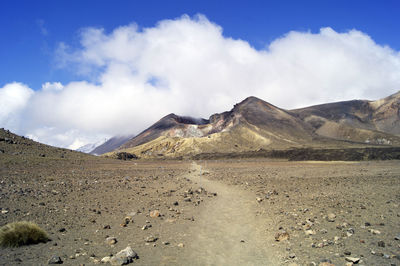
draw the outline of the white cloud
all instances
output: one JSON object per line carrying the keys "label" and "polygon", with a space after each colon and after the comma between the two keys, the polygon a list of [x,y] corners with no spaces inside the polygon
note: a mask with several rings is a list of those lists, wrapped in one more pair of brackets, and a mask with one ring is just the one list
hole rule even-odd
{"label": "white cloud", "polygon": [[42,83],[42,88],[40,88],[44,91],[60,91],[62,90],[64,86],[59,82],[47,82],[43,84]]}
{"label": "white cloud", "polygon": [[[66,44],[60,44],[58,51],[60,65],[75,69],[89,81],[73,82],[63,85],[59,83],[47,83],[29,99],[28,105],[24,103],[24,130],[20,133],[35,135],[40,141],[66,147],[76,143],[85,143],[107,135],[137,133],[170,112],[187,115],[206,117],[213,113],[228,110],[236,103],[251,95],[256,96],[283,108],[292,108],[325,102],[358,98],[379,99],[400,90],[400,53],[388,47],[376,44],[367,34],[356,30],[340,33],[330,28],[322,28],[319,33],[303,32],[290,32],[273,42],[263,50],[256,50],[244,40],[237,40],[223,36],[221,27],[209,21],[203,16],[192,18],[184,16],[178,19],[161,21],[155,27],[141,29],[135,24],[119,27],[109,33],[97,28],[86,28],[81,31],[81,47],[73,49]],[[5,112],[11,113],[7,107]]]}
{"label": "white cloud", "polygon": [[6,126],[15,130],[19,130],[21,125],[20,124],[21,119],[20,112],[23,111],[32,95],[33,95],[33,90],[21,83],[14,82],[5,85],[4,87],[0,88],[0,126]]}

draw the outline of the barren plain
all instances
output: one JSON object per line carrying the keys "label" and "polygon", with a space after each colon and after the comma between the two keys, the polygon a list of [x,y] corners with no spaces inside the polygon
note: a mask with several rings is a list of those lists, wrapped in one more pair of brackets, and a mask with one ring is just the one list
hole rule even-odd
{"label": "barren plain", "polygon": [[24,220],[35,222],[48,232],[52,241],[40,244],[0,250],[0,265],[45,265],[54,256],[59,257],[65,265],[92,265],[101,263],[102,259],[130,246],[140,256],[133,263],[140,265],[342,265],[356,263],[360,265],[398,265],[400,261],[400,165],[399,161],[337,162],[290,162],[282,160],[255,159],[187,161],[122,161],[95,157],[65,150],[60,158],[58,153],[36,157],[17,152],[1,154],[0,205],[1,209],[0,224]]}

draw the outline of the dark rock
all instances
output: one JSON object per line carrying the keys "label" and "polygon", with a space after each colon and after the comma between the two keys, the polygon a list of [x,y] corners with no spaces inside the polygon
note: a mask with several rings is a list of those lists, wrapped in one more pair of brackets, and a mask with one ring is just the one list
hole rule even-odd
{"label": "dark rock", "polygon": [[122,160],[128,160],[135,159],[139,159],[137,155],[125,152],[120,152],[116,154],[117,158],[117,159]]}
{"label": "dark rock", "polygon": [[381,240],[382,241],[378,241],[378,246],[381,247],[385,247],[385,242]]}

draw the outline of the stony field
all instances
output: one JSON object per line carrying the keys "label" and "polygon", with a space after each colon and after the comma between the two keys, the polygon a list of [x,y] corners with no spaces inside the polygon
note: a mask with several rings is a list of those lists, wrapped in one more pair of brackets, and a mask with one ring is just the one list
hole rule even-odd
{"label": "stony field", "polygon": [[25,153],[0,147],[4,151],[0,156],[0,225],[15,221],[33,221],[49,233],[51,241],[34,245],[0,249],[0,265],[43,265],[62,261],[63,265],[94,265],[110,260],[116,263],[117,253],[129,247],[136,253],[126,260],[138,265],[350,265],[400,265],[400,161],[334,162],[293,162],[263,159],[183,161],[145,161],[141,160],[125,161],[92,157],[67,151],[52,153],[44,147],[42,152]]}

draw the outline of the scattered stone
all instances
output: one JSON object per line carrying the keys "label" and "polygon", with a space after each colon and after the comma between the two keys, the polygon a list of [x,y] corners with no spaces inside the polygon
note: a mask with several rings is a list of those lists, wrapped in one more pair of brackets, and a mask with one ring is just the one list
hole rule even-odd
{"label": "scattered stone", "polygon": [[158,238],[153,236],[150,236],[146,237],[145,241],[148,243],[155,242],[159,239]]}
{"label": "scattered stone", "polygon": [[344,251],[344,255],[348,255],[347,256],[351,255],[351,252],[349,251]]}
{"label": "scattered stone", "polygon": [[257,197],[256,200],[258,203],[262,202],[264,200],[260,197]]}
{"label": "scattered stone", "polygon": [[94,264],[99,264],[100,262],[100,260],[99,259],[94,257],[90,257],[90,258]]}
{"label": "scattered stone", "polygon": [[305,233],[307,235],[314,235],[317,233],[313,230],[306,230]]}
{"label": "scattered stone", "polygon": [[151,224],[147,224],[143,226],[142,229],[143,230],[147,230],[147,229],[152,227],[152,225]]}
{"label": "scattered stone", "polygon": [[110,225],[106,225],[102,228],[105,229],[111,229],[111,226]]}
{"label": "scattered stone", "polygon": [[375,234],[380,234],[382,233],[378,230],[372,229],[367,230],[371,233],[377,235]]}
{"label": "scattered stone", "polygon": [[138,259],[138,256],[136,252],[132,250],[132,249],[129,245],[128,247],[122,250],[112,257],[109,262],[112,264],[110,265],[125,265],[130,263],[133,262],[134,259]]}
{"label": "scattered stone", "polygon": [[355,232],[356,231],[352,228],[348,228],[350,229],[347,229],[346,233],[347,237],[348,237],[352,236]]}
{"label": "scattered stone", "polygon": [[320,262],[318,266],[335,266],[335,265],[329,262],[321,262],[321,264]]}
{"label": "scattered stone", "polygon": [[282,241],[291,239],[290,238],[289,233],[285,231],[282,231],[275,234],[275,240],[279,242]]}
{"label": "scattered stone", "polygon": [[65,228],[61,228],[57,231],[61,232],[65,232],[67,230]]}
{"label": "scattered stone", "polygon": [[101,260],[102,263],[109,263],[111,259],[111,257],[109,256],[105,256],[107,257],[103,257]]}
{"label": "scattered stone", "polygon": [[58,256],[52,256],[48,262],[48,264],[61,264],[63,263],[62,259]]}
{"label": "scattered stone", "polygon": [[385,247],[385,242],[381,240],[379,241],[378,242],[378,246],[381,247]]}
{"label": "scattered stone", "polygon": [[150,217],[152,218],[156,218],[160,216],[161,215],[159,211],[158,210],[154,210],[150,212]]}
{"label": "scattered stone", "polygon": [[400,240],[400,234],[396,235],[394,239],[396,240]]}
{"label": "scattered stone", "polygon": [[327,221],[332,222],[334,222],[336,217],[337,216],[333,213],[329,213],[327,216]]}
{"label": "scattered stone", "polygon": [[177,246],[181,248],[185,247],[184,246],[184,244],[183,243],[179,243]]}
{"label": "scattered stone", "polygon": [[133,221],[133,216],[129,215],[127,215],[124,219],[124,220],[126,224],[133,223],[134,219]]}
{"label": "scattered stone", "polygon": [[178,201],[176,201],[172,204],[175,206],[178,206],[179,205]]}
{"label": "scattered stone", "polygon": [[290,253],[289,256],[290,259],[293,259],[297,256],[293,253]]}
{"label": "scattered stone", "polygon": [[357,264],[360,260],[360,258],[352,257],[345,257],[345,260],[349,262],[353,262],[351,263]]}
{"label": "scattered stone", "polygon": [[107,237],[105,241],[107,244],[112,245],[116,244],[118,242],[116,238],[114,237]]}

